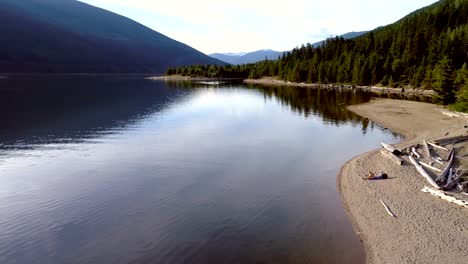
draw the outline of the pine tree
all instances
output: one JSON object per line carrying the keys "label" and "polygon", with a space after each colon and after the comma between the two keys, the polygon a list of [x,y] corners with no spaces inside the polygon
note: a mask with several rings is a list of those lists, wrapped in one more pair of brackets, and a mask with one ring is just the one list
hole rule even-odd
{"label": "pine tree", "polygon": [[457,92],[457,96],[456,103],[452,105],[451,104],[451,109],[457,111],[468,112],[468,70],[467,65],[468,64],[464,63],[461,69],[457,71],[457,76],[455,82],[456,85],[459,85],[459,91]]}
{"label": "pine tree", "polygon": [[392,76],[391,75],[388,81],[388,86],[390,87],[394,87],[395,85],[394,86],[394,81]]}
{"label": "pine tree", "polygon": [[455,88],[454,84],[455,76],[453,69],[451,67],[451,63],[447,57],[445,56],[436,66],[433,73],[433,90],[438,93],[433,97],[435,101],[442,104],[447,105],[455,102]]}

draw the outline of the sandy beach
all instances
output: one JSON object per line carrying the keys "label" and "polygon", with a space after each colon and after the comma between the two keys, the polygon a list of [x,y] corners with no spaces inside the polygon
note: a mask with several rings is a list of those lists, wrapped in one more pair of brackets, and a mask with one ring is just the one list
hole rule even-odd
{"label": "sandy beach", "polygon": [[[357,234],[363,242],[366,252],[367,263],[468,263],[468,209],[448,202],[419,190],[425,186],[429,186],[426,180],[418,173],[413,165],[406,159],[401,167],[380,153],[377,145],[376,150],[365,153],[347,162],[340,171],[337,184],[345,207]],[[409,101],[385,99],[376,99],[366,104],[350,106],[350,110],[405,136],[405,140],[395,146],[402,148],[421,141],[466,134],[468,129],[463,126],[468,125],[468,118],[464,116],[449,116],[442,113],[443,107],[431,104]],[[468,150],[463,142],[455,145],[458,157],[454,167],[467,168],[467,157],[462,157]],[[361,179],[370,172],[384,171],[390,176],[388,180],[369,181]],[[380,202],[381,198],[397,217],[391,217]],[[443,149],[440,155],[445,158]],[[459,195],[466,200],[468,196]]]}

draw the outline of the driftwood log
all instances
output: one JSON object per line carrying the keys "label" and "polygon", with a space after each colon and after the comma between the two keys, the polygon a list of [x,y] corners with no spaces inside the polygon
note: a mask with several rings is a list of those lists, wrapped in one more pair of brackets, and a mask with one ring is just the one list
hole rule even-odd
{"label": "driftwood log", "polygon": [[426,142],[433,147],[438,148],[444,150],[448,152],[449,150],[447,148],[443,147],[431,142]]}
{"label": "driftwood log", "polygon": [[437,196],[444,200],[460,205],[466,208],[468,208],[468,201],[456,198],[457,197],[450,196],[448,195],[444,192],[439,190],[435,190],[426,186],[420,191],[427,193]]}
{"label": "driftwood log", "polygon": [[423,162],[419,161],[420,165],[421,165],[434,171],[438,172],[442,172],[442,170],[438,168],[432,166]]}
{"label": "driftwood log", "polygon": [[444,160],[448,161],[452,158],[454,151],[455,151],[453,147],[452,147],[448,154],[446,159]]}
{"label": "driftwood log", "polygon": [[439,176],[437,177],[436,182],[441,183],[445,181],[445,178],[451,168],[454,159],[454,155],[455,153],[454,148],[452,148],[449,153],[450,158],[447,165]]}
{"label": "driftwood log", "polygon": [[468,140],[468,135],[462,135],[460,136],[456,136],[447,138],[443,138],[438,140],[434,140],[434,143],[440,145],[444,145],[453,144],[457,142]]}
{"label": "driftwood log", "polygon": [[451,168],[450,167],[448,175],[447,182],[448,183],[452,181],[453,169]]}
{"label": "driftwood log", "polygon": [[426,153],[428,159],[432,158],[431,157],[431,156],[430,152],[429,147],[425,139],[423,141],[423,146]]}
{"label": "driftwood log", "polygon": [[460,179],[457,175],[455,178],[451,179],[448,182],[442,189],[445,191],[449,191],[450,190],[454,187],[456,186],[456,185],[460,180]]}
{"label": "driftwood log", "polygon": [[416,148],[412,147],[411,150],[411,151],[419,160],[421,157],[421,155],[417,152]]}
{"label": "driftwood log", "polygon": [[390,158],[391,159],[399,165],[402,165],[403,163],[403,159],[402,159],[391,152],[389,152],[389,151],[385,149],[381,149],[381,153],[385,156]]}
{"label": "driftwood log", "polygon": [[381,142],[382,147],[392,153],[396,155],[400,155],[401,153],[401,151],[392,146],[392,145],[384,143],[385,142]]}
{"label": "driftwood log", "polygon": [[442,158],[438,157],[432,157],[432,161],[439,163],[439,164],[443,165]]}
{"label": "driftwood log", "polygon": [[430,176],[424,169],[414,158],[410,156],[409,158],[410,160],[416,168],[419,173],[435,188],[437,189],[441,189],[440,188],[438,185]]}

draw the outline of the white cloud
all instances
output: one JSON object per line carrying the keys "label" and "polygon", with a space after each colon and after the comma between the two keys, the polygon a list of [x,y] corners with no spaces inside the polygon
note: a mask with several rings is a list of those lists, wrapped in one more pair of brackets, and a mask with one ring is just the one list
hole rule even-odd
{"label": "white cloud", "polygon": [[323,38],[324,33],[341,34],[352,31],[368,30],[383,25],[391,23],[417,9],[430,4],[436,0],[357,0],[353,1],[337,0],[318,1],[296,0],[279,1],[275,0],[266,1],[246,0],[199,0],[195,1],[185,0],[131,0],[81,0],[90,4],[105,8],[138,21],[164,34],[187,44],[206,53],[219,52],[241,52],[267,48],[279,50],[288,50],[305,43],[318,41]]}

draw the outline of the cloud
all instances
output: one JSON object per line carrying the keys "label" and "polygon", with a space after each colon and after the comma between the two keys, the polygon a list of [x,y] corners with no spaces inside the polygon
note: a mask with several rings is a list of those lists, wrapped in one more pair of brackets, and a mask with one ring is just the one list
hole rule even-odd
{"label": "cloud", "polygon": [[318,41],[331,35],[337,35],[352,31],[369,30],[395,21],[407,14],[436,0],[358,0],[352,1],[335,0],[319,1],[305,0],[269,1],[247,0],[199,0],[195,1],[183,0],[164,1],[160,0],[81,0],[87,3],[105,8],[136,20],[162,33],[192,46],[204,52],[209,53],[220,51],[239,52],[250,51],[267,48],[283,51],[288,50],[305,43]]}

